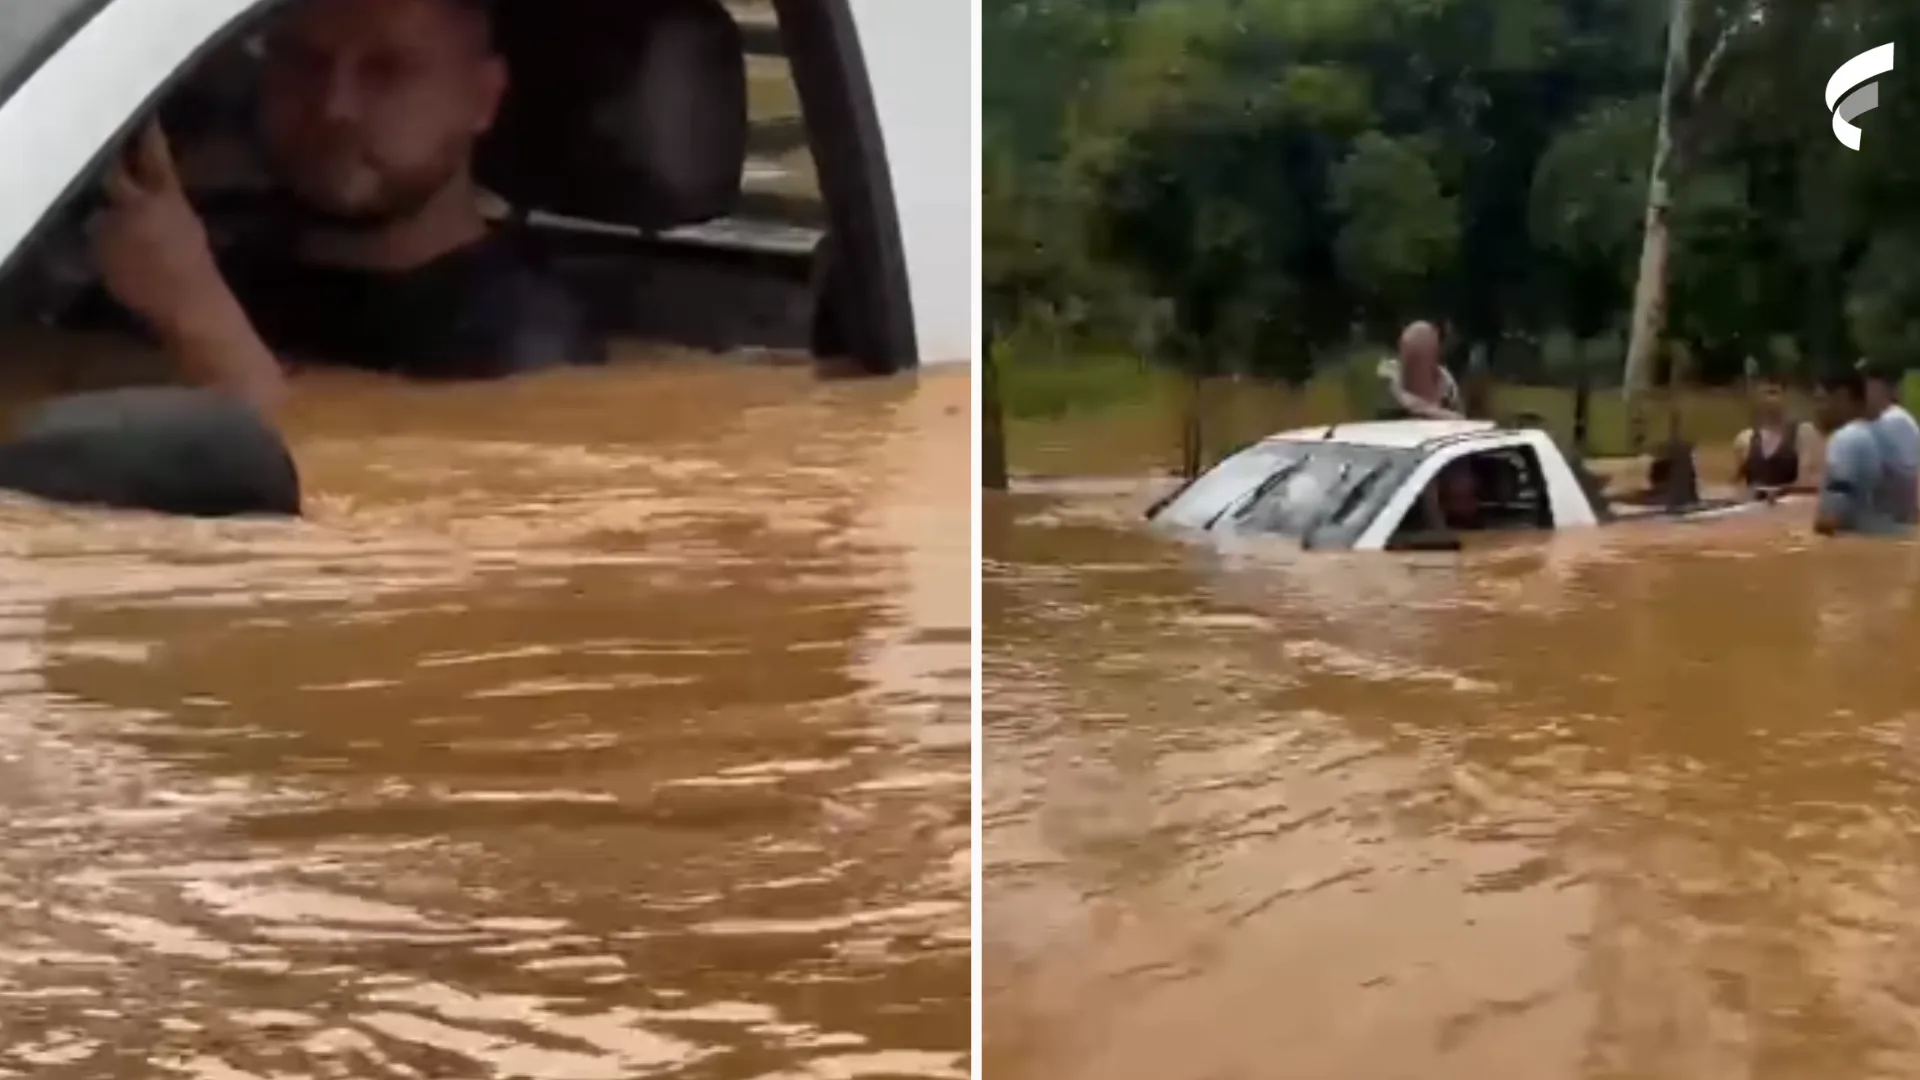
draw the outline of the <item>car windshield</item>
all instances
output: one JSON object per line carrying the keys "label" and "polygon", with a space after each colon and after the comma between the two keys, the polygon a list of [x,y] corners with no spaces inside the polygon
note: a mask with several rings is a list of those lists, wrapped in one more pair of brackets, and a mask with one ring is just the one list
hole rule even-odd
{"label": "car windshield", "polygon": [[1230,519],[1240,529],[1304,538],[1312,529],[1356,520],[1372,512],[1390,488],[1379,481],[1413,456],[1411,451],[1341,443],[1297,440],[1270,440],[1247,448],[1219,463],[1163,506],[1154,520],[1201,530]]}
{"label": "car windshield", "polygon": [[86,0],[40,0],[32,3],[16,1],[0,4],[0,99],[8,97],[27,73],[27,65],[36,58],[41,46],[69,20],[86,11],[103,5]]}

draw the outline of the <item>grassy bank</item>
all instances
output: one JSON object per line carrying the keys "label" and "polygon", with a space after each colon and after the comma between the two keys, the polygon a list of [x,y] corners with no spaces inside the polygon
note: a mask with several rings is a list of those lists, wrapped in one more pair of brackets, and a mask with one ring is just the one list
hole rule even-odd
{"label": "grassy bank", "polygon": [[[1061,362],[1014,359],[1001,367],[1001,393],[1007,416],[1008,455],[1013,472],[1026,475],[1078,475],[1176,469],[1179,462],[1181,420],[1191,389],[1181,376],[1126,356],[1094,356]],[[1360,389],[1349,370],[1322,376],[1296,388],[1257,380],[1217,379],[1200,388],[1203,429],[1208,460],[1273,431],[1356,419],[1370,414],[1372,404],[1355,401]],[[1746,423],[1749,410],[1739,390],[1697,389],[1682,392],[1677,399],[1686,435],[1703,446],[1730,442]],[[1560,438],[1572,437],[1574,395],[1570,389],[1506,384],[1494,390],[1495,415],[1536,414]],[[1617,389],[1594,392],[1589,427],[1589,451],[1599,457],[1627,454],[1629,444],[1625,410]],[[1649,432],[1664,433],[1671,401],[1657,390],[1648,405]]]}

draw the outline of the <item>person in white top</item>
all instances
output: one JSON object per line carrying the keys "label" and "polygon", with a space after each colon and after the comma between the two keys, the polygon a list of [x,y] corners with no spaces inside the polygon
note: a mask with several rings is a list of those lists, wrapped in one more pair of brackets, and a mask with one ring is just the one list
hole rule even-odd
{"label": "person in white top", "polygon": [[1860,367],[1864,377],[1868,416],[1885,465],[1883,505],[1896,522],[1909,525],[1920,522],[1920,424],[1897,399],[1900,373],[1889,368],[1863,362]]}
{"label": "person in white top", "polygon": [[1461,419],[1466,412],[1459,384],[1441,361],[1441,336],[1433,324],[1420,320],[1406,327],[1399,338],[1397,357],[1383,360],[1376,371],[1385,385],[1386,399],[1382,419]]}

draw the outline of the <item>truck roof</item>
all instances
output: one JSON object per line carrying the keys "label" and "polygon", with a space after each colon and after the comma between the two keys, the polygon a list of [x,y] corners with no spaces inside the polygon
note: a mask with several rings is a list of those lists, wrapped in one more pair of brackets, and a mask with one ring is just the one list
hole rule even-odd
{"label": "truck roof", "polygon": [[1271,435],[1264,441],[1308,442],[1335,442],[1386,449],[1418,449],[1433,443],[1497,430],[1497,424],[1487,420],[1422,420],[1370,421],[1296,429]]}

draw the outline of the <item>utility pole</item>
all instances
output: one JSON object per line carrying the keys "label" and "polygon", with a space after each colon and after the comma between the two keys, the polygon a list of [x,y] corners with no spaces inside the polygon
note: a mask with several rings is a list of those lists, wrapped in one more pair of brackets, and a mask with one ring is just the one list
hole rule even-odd
{"label": "utility pole", "polygon": [[1645,401],[1653,361],[1664,326],[1670,241],[1671,183],[1674,115],[1681,95],[1692,28],[1694,0],[1670,0],[1666,59],[1644,217],[1644,230],[1623,379],[1623,393],[1631,450],[1638,453],[1645,445]]}

